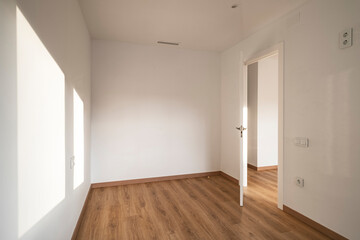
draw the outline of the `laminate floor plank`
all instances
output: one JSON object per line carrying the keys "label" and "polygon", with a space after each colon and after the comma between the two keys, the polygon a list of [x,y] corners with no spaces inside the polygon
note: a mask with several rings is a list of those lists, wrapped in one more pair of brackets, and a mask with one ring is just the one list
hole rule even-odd
{"label": "laminate floor plank", "polygon": [[76,240],[115,240],[160,239],[177,240],[200,239],[218,240],[237,239],[268,240],[325,240],[329,238],[312,228],[277,208],[277,170],[257,171],[248,168],[248,187],[244,188],[244,207],[239,207],[239,186],[221,175],[216,176],[149,183],[145,183],[92,189],[89,197],[89,201]]}

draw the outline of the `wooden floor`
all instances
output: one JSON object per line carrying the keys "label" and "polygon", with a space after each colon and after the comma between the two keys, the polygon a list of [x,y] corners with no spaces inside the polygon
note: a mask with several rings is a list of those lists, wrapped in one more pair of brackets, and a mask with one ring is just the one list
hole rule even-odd
{"label": "wooden floor", "polygon": [[221,240],[228,239],[288,239],[329,239],[320,233],[278,209],[276,205],[277,190],[276,181],[276,170],[258,172],[248,169],[248,186],[245,190],[244,207],[239,207],[239,187],[222,176],[214,176],[210,178],[199,178],[130,185],[93,189],[90,196],[90,200],[84,216],[78,235],[77,240],[144,239],[213,239]]}

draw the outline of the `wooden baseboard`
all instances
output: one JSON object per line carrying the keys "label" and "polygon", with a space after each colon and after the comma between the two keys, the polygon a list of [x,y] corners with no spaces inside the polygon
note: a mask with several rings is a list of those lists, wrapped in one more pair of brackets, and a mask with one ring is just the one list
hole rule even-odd
{"label": "wooden baseboard", "polygon": [[107,182],[98,183],[94,183],[90,186],[93,188],[110,187],[116,186],[133,184],[146,183],[163,181],[174,180],[190,178],[193,178],[211,176],[220,175],[220,171],[215,171],[213,172],[207,172],[201,173],[187,174],[170,176],[158,177],[151,178],[137,179],[119,181]]}
{"label": "wooden baseboard", "polygon": [[250,164],[248,164],[248,168],[255,169],[253,170],[260,171],[273,170],[277,170],[278,168],[278,166],[277,165],[273,166],[269,166],[259,167],[254,166]]}
{"label": "wooden baseboard", "polygon": [[83,220],[87,205],[88,204],[91,192],[91,187],[92,189],[91,185],[88,192],[83,206],[79,217],[75,228],[72,236],[71,240],[76,240],[78,233],[79,230],[82,222]]}
{"label": "wooden baseboard", "polygon": [[344,237],[328,228],[303,215],[300,213],[290,208],[285,205],[283,205],[283,211],[289,214],[308,225],[332,239],[337,240],[346,240],[348,239]]}
{"label": "wooden baseboard", "polygon": [[239,180],[238,180],[235,178],[221,171],[220,170],[220,175],[226,178],[232,182],[236,184],[239,184]]}
{"label": "wooden baseboard", "polygon": [[257,171],[257,167],[252,165],[248,163],[248,168],[252,169]]}

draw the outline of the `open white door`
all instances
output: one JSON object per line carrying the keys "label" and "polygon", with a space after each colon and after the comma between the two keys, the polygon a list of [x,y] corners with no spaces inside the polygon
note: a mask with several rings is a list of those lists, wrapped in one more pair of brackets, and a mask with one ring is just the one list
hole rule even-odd
{"label": "open white door", "polygon": [[[242,94],[240,108],[241,115],[240,126],[238,126],[240,142],[240,178],[239,182],[240,186],[240,206],[243,206],[244,202],[244,196],[243,188],[247,186],[248,144],[248,135],[247,131],[248,123],[248,66],[259,61],[259,60],[278,53],[278,206],[281,210],[283,207],[283,74],[284,56],[283,43],[280,43],[270,48],[259,52],[241,64],[240,69],[242,72],[242,79],[240,79],[240,88],[242,88],[240,92]],[[244,60],[242,54],[240,59]]]}
{"label": "open white door", "polygon": [[242,89],[241,94],[242,92],[242,102],[240,111],[242,111],[242,114],[240,114],[241,118],[240,125],[237,129],[239,131],[240,145],[240,178],[239,182],[240,186],[240,206],[243,206],[243,202],[244,194],[243,190],[247,185],[247,130],[247,76],[247,66],[242,64],[241,67],[244,74]]}
{"label": "open white door", "polygon": [[246,110],[247,102],[247,85],[246,66],[243,62],[243,56],[241,52],[241,63],[239,67],[240,72],[240,76],[244,73],[243,79],[240,78],[240,93],[242,97],[242,100],[240,104],[240,125],[235,128],[239,131],[240,153],[240,177],[239,181],[240,189],[240,206],[243,206],[244,200],[244,186],[247,187],[247,173],[246,169],[247,165],[247,135],[246,131],[247,123],[247,108]]}

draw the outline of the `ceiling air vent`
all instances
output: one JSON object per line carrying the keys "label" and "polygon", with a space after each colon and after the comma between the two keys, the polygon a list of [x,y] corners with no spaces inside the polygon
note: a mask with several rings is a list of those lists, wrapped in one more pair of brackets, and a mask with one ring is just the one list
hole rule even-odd
{"label": "ceiling air vent", "polygon": [[171,42],[159,41],[156,43],[160,44],[173,45],[177,46],[181,43]]}

